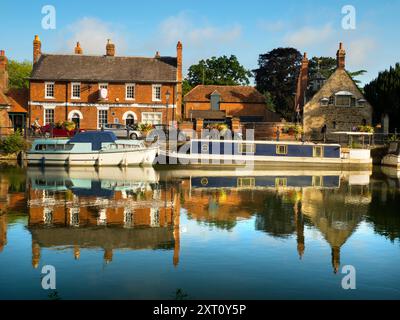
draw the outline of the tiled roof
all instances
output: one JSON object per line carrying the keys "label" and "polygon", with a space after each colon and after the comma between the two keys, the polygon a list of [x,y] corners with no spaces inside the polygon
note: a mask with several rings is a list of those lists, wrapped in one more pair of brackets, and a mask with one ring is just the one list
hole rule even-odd
{"label": "tiled roof", "polygon": [[42,54],[38,62],[34,67],[31,77],[32,80],[77,81],[132,82],[177,82],[177,59],[173,57],[147,58],[141,57],[101,56],[79,55],[68,55]]}
{"label": "tiled roof", "polygon": [[7,93],[7,97],[11,105],[11,109],[7,112],[18,113],[27,113],[27,109],[29,98],[29,90],[27,89],[10,89]]}
{"label": "tiled roof", "polygon": [[1,91],[0,92],[0,106],[6,106],[10,105],[10,103],[5,94]]}
{"label": "tiled roof", "polygon": [[250,86],[229,86],[207,85],[198,85],[185,95],[184,100],[186,102],[209,102],[211,94],[217,91],[221,96],[221,102],[234,103],[265,103],[265,99],[263,95],[255,88]]}

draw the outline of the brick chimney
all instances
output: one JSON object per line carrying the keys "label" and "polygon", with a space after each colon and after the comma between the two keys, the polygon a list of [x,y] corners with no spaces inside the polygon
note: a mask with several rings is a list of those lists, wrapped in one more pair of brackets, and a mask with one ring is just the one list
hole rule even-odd
{"label": "brick chimney", "polygon": [[295,100],[295,111],[300,110],[300,112],[302,111],[305,103],[305,96],[308,84],[308,79],[309,61],[307,57],[307,53],[304,53],[302,61],[298,78],[297,85]]}
{"label": "brick chimney", "polygon": [[83,49],[81,47],[79,41],[78,43],[77,41],[76,46],[74,50],[75,54],[79,55],[83,54]]}
{"label": "brick chimney", "polygon": [[182,73],[182,44],[179,40],[176,47],[177,51],[177,83],[178,81],[177,87],[176,108],[176,119],[180,119],[181,118],[182,110],[182,82],[183,78]]}
{"label": "brick chimney", "polygon": [[339,46],[339,48],[337,52],[337,68],[340,69],[345,69],[345,59],[346,53],[343,47],[343,43],[340,43]]}
{"label": "brick chimney", "polygon": [[115,46],[111,41],[110,39],[107,40],[106,51],[106,55],[109,56],[115,56]]}
{"label": "brick chimney", "polygon": [[41,42],[38,35],[35,35],[33,43],[33,62],[35,65],[38,61],[42,53],[41,50]]}
{"label": "brick chimney", "polygon": [[8,75],[7,66],[8,60],[5,54],[5,52],[4,50],[0,50],[0,91],[4,91],[3,92],[7,91],[8,87]]}

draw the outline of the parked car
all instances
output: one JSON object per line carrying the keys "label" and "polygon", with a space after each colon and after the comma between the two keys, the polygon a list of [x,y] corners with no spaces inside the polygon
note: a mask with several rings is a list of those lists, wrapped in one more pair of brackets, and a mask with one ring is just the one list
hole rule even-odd
{"label": "parked car", "polygon": [[54,138],[61,137],[59,138],[66,137],[73,137],[76,133],[81,132],[85,131],[84,130],[76,129],[72,130],[68,130],[64,127],[59,128],[54,126],[50,124],[40,127],[40,133],[47,138],[54,137]]}
{"label": "parked car", "polygon": [[154,124],[154,129],[149,132],[146,137],[146,141],[150,142],[156,140],[164,141],[167,139],[169,139],[169,135],[172,134],[172,136],[176,138],[179,142],[183,142],[187,140],[187,138],[186,134],[182,131],[176,128],[171,126],[169,128],[167,125],[161,124],[156,124],[155,126]]}
{"label": "parked car", "polygon": [[107,131],[111,131],[119,138],[128,138],[133,140],[137,139],[142,138],[142,133],[134,127],[125,125],[123,124],[104,124],[103,129]]}

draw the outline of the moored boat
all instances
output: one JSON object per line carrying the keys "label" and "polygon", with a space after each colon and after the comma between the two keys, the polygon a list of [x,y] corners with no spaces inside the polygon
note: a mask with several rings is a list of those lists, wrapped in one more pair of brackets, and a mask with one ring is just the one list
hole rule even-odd
{"label": "moored boat", "polygon": [[381,164],[385,166],[389,166],[398,169],[396,170],[400,170],[400,143],[398,142],[390,142],[387,154],[383,157]]}
{"label": "moored boat", "polygon": [[182,164],[198,166],[209,166],[220,165],[227,166],[231,165],[235,166],[239,165],[246,166],[278,166],[282,167],[286,166],[307,167],[336,167],[342,169],[348,169],[352,168],[363,169],[372,167],[372,161],[371,154],[369,149],[362,149],[342,148],[340,144],[317,143],[309,142],[279,141],[218,140],[198,139],[193,139],[187,145],[181,146],[179,150],[160,151],[160,155],[168,157],[168,164]]}
{"label": "moored boat", "polygon": [[73,166],[123,166],[146,165],[152,165],[159,149],[155,146],[146,147],[143,141],[137,140],[117,140],[114,133],[106,131],[88,131],[80,133],[69,139],[39,139],[34,141],[31,149],[27,154],[27,160],[29,165],[44,165]]}

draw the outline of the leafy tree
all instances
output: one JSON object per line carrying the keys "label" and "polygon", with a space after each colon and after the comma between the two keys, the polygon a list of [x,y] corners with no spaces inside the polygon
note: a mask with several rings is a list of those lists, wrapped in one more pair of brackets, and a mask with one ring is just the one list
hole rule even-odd
{"label": "leafy tree", "polygon": [[189,91],[193,89],[194,88],[190,85],[188,80],[186,79],[184,79],[182,83],[182,93],[184,97]]}
{"label": "leafy tree", "polygon": [[10,60],[8,63],[9,83],[10,88],[28,88],[29,86],[29,82],[27,78],[29,78],[31,74],[32,68],[32,63],[28,61],[19,62],[14,60]]}
{"label": "leafy tree", "polygon": [[245,69],[239,62],[236,56],[232,55],[228,57],[224,55],[220,57],[214,57],[204,60],[200,60],[198,64],[190,66],[188,70],[188,75],[186,79],[189,86],[193,87],[200,84],[211,85],[247,85],[251,82],[249,79],[252,75],[250,71]]}
{"label": "leafy tree", "polygon": [[[336,69],[337,65],[337,61],[335,58],[329,57],[313,57],[309,62],[309,75],[311,79],[318,71],[327,79],[333,74]],[[359,76],[363,75],[368,71],[364,70],[357,70],[359,71],[350,72],[352,71],[347,71],[348,73],[353,79],[357,85],[361,84],[360,80],[356,79]]]}
{"label": "leafy tree", "polygon": [[266,53],[260,55],[258,62],[259,68],[254,70],[256,86],[259,91],[265,95],[268,92],[275,107],[275,110],[288,120],[292,120],[294,113],[294,96],[296,89],[297,78],[302,58],[301,52],[294,48],[278,48]]}
{"label": "leafy tree", "polygon": [[0,148],[4,153],[9,154],[17,153],[21,151],[25,151],[28,147],[28,144],[22,135],[20,131],[17,131],[11,135],[7,136],[0,144]]}
{"label": "leafy tree", "polygon": [[397,63],[393,68],[392,65],[389,69],[379,73],[378,77],[364,87],[365,96],[372,105],[374,109],[374,120],[379,123],[382,115],[383,114],[388,114],[390,118],[390,129],[399,128],[400,124],[400,63]]}

